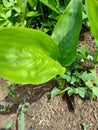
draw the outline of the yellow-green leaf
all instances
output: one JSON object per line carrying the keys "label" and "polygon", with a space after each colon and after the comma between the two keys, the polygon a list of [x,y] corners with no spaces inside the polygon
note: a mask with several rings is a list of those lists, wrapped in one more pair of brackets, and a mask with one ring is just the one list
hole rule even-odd
{"label": "yellow-green leaf", "polygon": [[73,61],[75,57],[78,43],[79,35],[81,29],[82,21],[82,4],[81,0],[71,0],[71,1],[66,8],[64,12],[61,16],[56,25],[52,34],[52,38],[56,41],[57,45],[59,46],[60,54],[59,60],[61,64],[63,64],[65,66],[70,65]]}
{"label": "yellow-green leaf", "polygon": [[58,74],[62,74],[65,72],[65,68],[63,68],[57,60],[58,54],[58,48],[54,41],[51,37],[40,31],[31,29],[23,28],[0,28],[0,76],[5,78],[9,80],[14,82],[26,84],[26,83],[39,84],[43,83],[51,79],[57,75]]}

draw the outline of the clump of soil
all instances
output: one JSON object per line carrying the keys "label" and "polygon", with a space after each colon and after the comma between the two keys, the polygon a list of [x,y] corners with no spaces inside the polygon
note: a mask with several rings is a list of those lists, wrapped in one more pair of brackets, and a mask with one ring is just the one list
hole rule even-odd
{"label": "clump of soil", "polygon": [[83,45],[88,45],[89,51],[90,52],[95,52],[96,51],[96,47],[95,42],[93,36],[92,36],[90,31],[88,29],[84,28],[83,28],[80,35],[79,41],[79,45],[77,46],[81,47]]}

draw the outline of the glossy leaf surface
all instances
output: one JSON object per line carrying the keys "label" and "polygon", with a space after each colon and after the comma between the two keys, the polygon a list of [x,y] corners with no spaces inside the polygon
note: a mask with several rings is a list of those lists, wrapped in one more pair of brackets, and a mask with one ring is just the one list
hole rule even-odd
{"label": "glossy leaf surface", "polygon": [[98,0],[86,0],[86,8],[89,21],[92,33],[94,36],[95,37],[97,46],[98,46]]}
{"label": "glossy leaf surface", "polygon": [[1,28],[0,31],[0,76],[8,79],[9,80],[14,82],[26,84],[27,83],[38,84],[43,83],[49,80],[54,77],[58,74],[62,74],[65,72],[65,68],[62,67],[56,60],[57,60],[58,52],[58,48],[53,39],[44,33],[40,31],[31,29],[21,28]]}
{"label": "glossy leaf surface", "polygon": [[60,52],[60,56],[59,59],[60,63],[64,65],[65,66],[70,65],[73,61],[75,57],[77,48],[78,41],[79,35],[81,29],[82,21],[82,5],[81,0],[71,0],[71,1],[66,8],[64,12],[61,16],[57,23],[55,28],[52,34],[52,38],[56,41],[59,47]]}

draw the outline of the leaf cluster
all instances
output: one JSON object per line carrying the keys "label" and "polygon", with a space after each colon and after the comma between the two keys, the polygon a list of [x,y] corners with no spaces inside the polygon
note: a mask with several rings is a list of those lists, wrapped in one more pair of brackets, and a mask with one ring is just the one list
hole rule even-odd
{"label": "leaf cluster", "polygon": [[[1,76],[10,80],[14,82],[25,84],[27,83],[40,84],[45,82],[51,79],[57,75],[60,75],[64,73],[66,69],[65,70],[65,66],[71,65],[75,57],[78,43],[79,35],[81,29],[82,21],[82,5],[81,0],[77,0],[74,5],[74,1],[76,0],[72,0],[65,9],[64,12],[58,20],[58,21],[52,33],[52,36],[48,36],[48,35],[38,30],[23,28],[1,28],[0,31],[1,35],[0,36],[1,43],[0,44],[0,56],[1,60],[0,67],[0,74]],[[23,7],[19,1],[19,3],[22,11],[23,11]],[[78,19],[76,21],[76,19],[78,15]],[[62,28],[64,27],[65,29]]]}
{"label": "leaf cluster", "polygon": [[[94,0],[86,0],[86,4],[82,3],[82,0],[53,0],[55,1],[49,0],[7,0],[3,0],[0,4],[0,37],[0,76],[8,79],[14,82],[25,84],[29,83],[38,84],[46,82],[51,79],[59,75],[59,88],[55,88],[55,91],[52,91],[52,96],[63,93],[67,90],[69,95],[72,95],[73,93],[78,94],[83,98],[86,96],[90,96],[92,99],[94,96],[98,96],[98,79],[96,73],[96,65],[98,62],[98,50],[94,53],[88,53],[88,47],[85,45],[81,47],[78,51],[77,55],[76,55],[79,37],[79,34],[81,30],[82,20],[88,18],[91,29],[92,33],[94,36],[96,43],[97,48],[98,46],[98,33],[97,35],[98,29],[98,19],[97,15],[98,9],[98,1]],[[81,66],[81,61],[83,61],[85,65],[87,60],[94,64],[94,70],[86,69]],[[16,27],[25,27],[32,28],[34,29],[20,28]],[[5,26],[7,28],[1,28]],[[50,34],[50,36],[44,33]],[[82,5],[84,6],[82,10]]]}
{"label": "leaf cluster", "polygon": [[[93,53],[96,54],[96,55],[93,55],[93,54],[88,52],[88,47],[87,45],[83,45],[79,50],[78,48],[77,55],[77,56],[75,60],[72,65],[68,66],[66,69],[66,73],[60,76],[60,80],[58,80],[59,82],[59,86],[53,89],[51,93],[51,98],[53,98],[57,95],[59,94],[63,94],[67,91],[69,96],[72,96],[74,94],[78,94],[81,98],[85,98],[96,99],[94,98],[98,97],[98,79],[97,72],[96,68],[94,68],[96,66],[97,62],[96,56],[97,54],[98,55],[98,53],[97,52]],[[93,63],[94,65],[93,68],[92,68],[88,68],[86,64],[86,61],[89,62]],[[84,66],[82,65],[81,64],[81,60],[84,61]],[[62,90],[62,86],[61,81],[62,81],[64,87],[63,88]]]}
{"label": "leaf cluster", "polygon": [[64,11],[64,10],[70,1],[71,0],[61,0],[63,1],[55,0],[54,1],[48,0],[50,1],[42,0],[2,0],[0,3],[0,26],[3,27],[15,26],[20,27],[27,27],[36,29],[40,29],[40,30],[45,32],[49,34],[51,34],[56,23],[60,16]]}

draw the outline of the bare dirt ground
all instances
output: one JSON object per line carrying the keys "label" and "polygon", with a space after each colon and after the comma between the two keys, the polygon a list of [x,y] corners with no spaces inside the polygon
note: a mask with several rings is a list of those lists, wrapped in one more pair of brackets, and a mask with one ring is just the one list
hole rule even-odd
{"label": "bare dirt ground", "polygon": [[[83,100],[78,96],[74,96],[70,98],[65,95],[61,96],[57,96],[53,99],[50,99],[50,92],[49,92],[53,87],[57,85],[57,82],[53,81],[51,81],[47,83],[39,86],[38,85],[36,90],[36,86],[29,85],[17,86],[15,89],[15,91],[20,99],[21,100],[24,98],[26,98],[27,105],[28,107],[27,111],[25,111],[25,130],[84,130],[82,124],[84,123],[89,126],[88,127],[87,130],[98,130],[98,98],[96,101],[90,100],[86,100],[88,99]],[[3,128],[5,124],[9,121],[13,121],[14,123],[13,128],[12,126],[11,130],[20,130],[20,113],[18,116],[16,112],[18,105],[18,101],[15,101],[15,99],[11,99],[7,97],[7,91],[8,93],[7,87],[7,83],[1,79],[0,80],[0,101],[5,100],[7,101],[5,102],[13,102],[13,108],[10,114],[2,113],[0,115],[0,128]],[[82,44],[87,44],[89,45],[89,49],[90,51],[94,51],[96,49],[91,35],[89,31],[83,31],[81,35],[79,47]]]}

